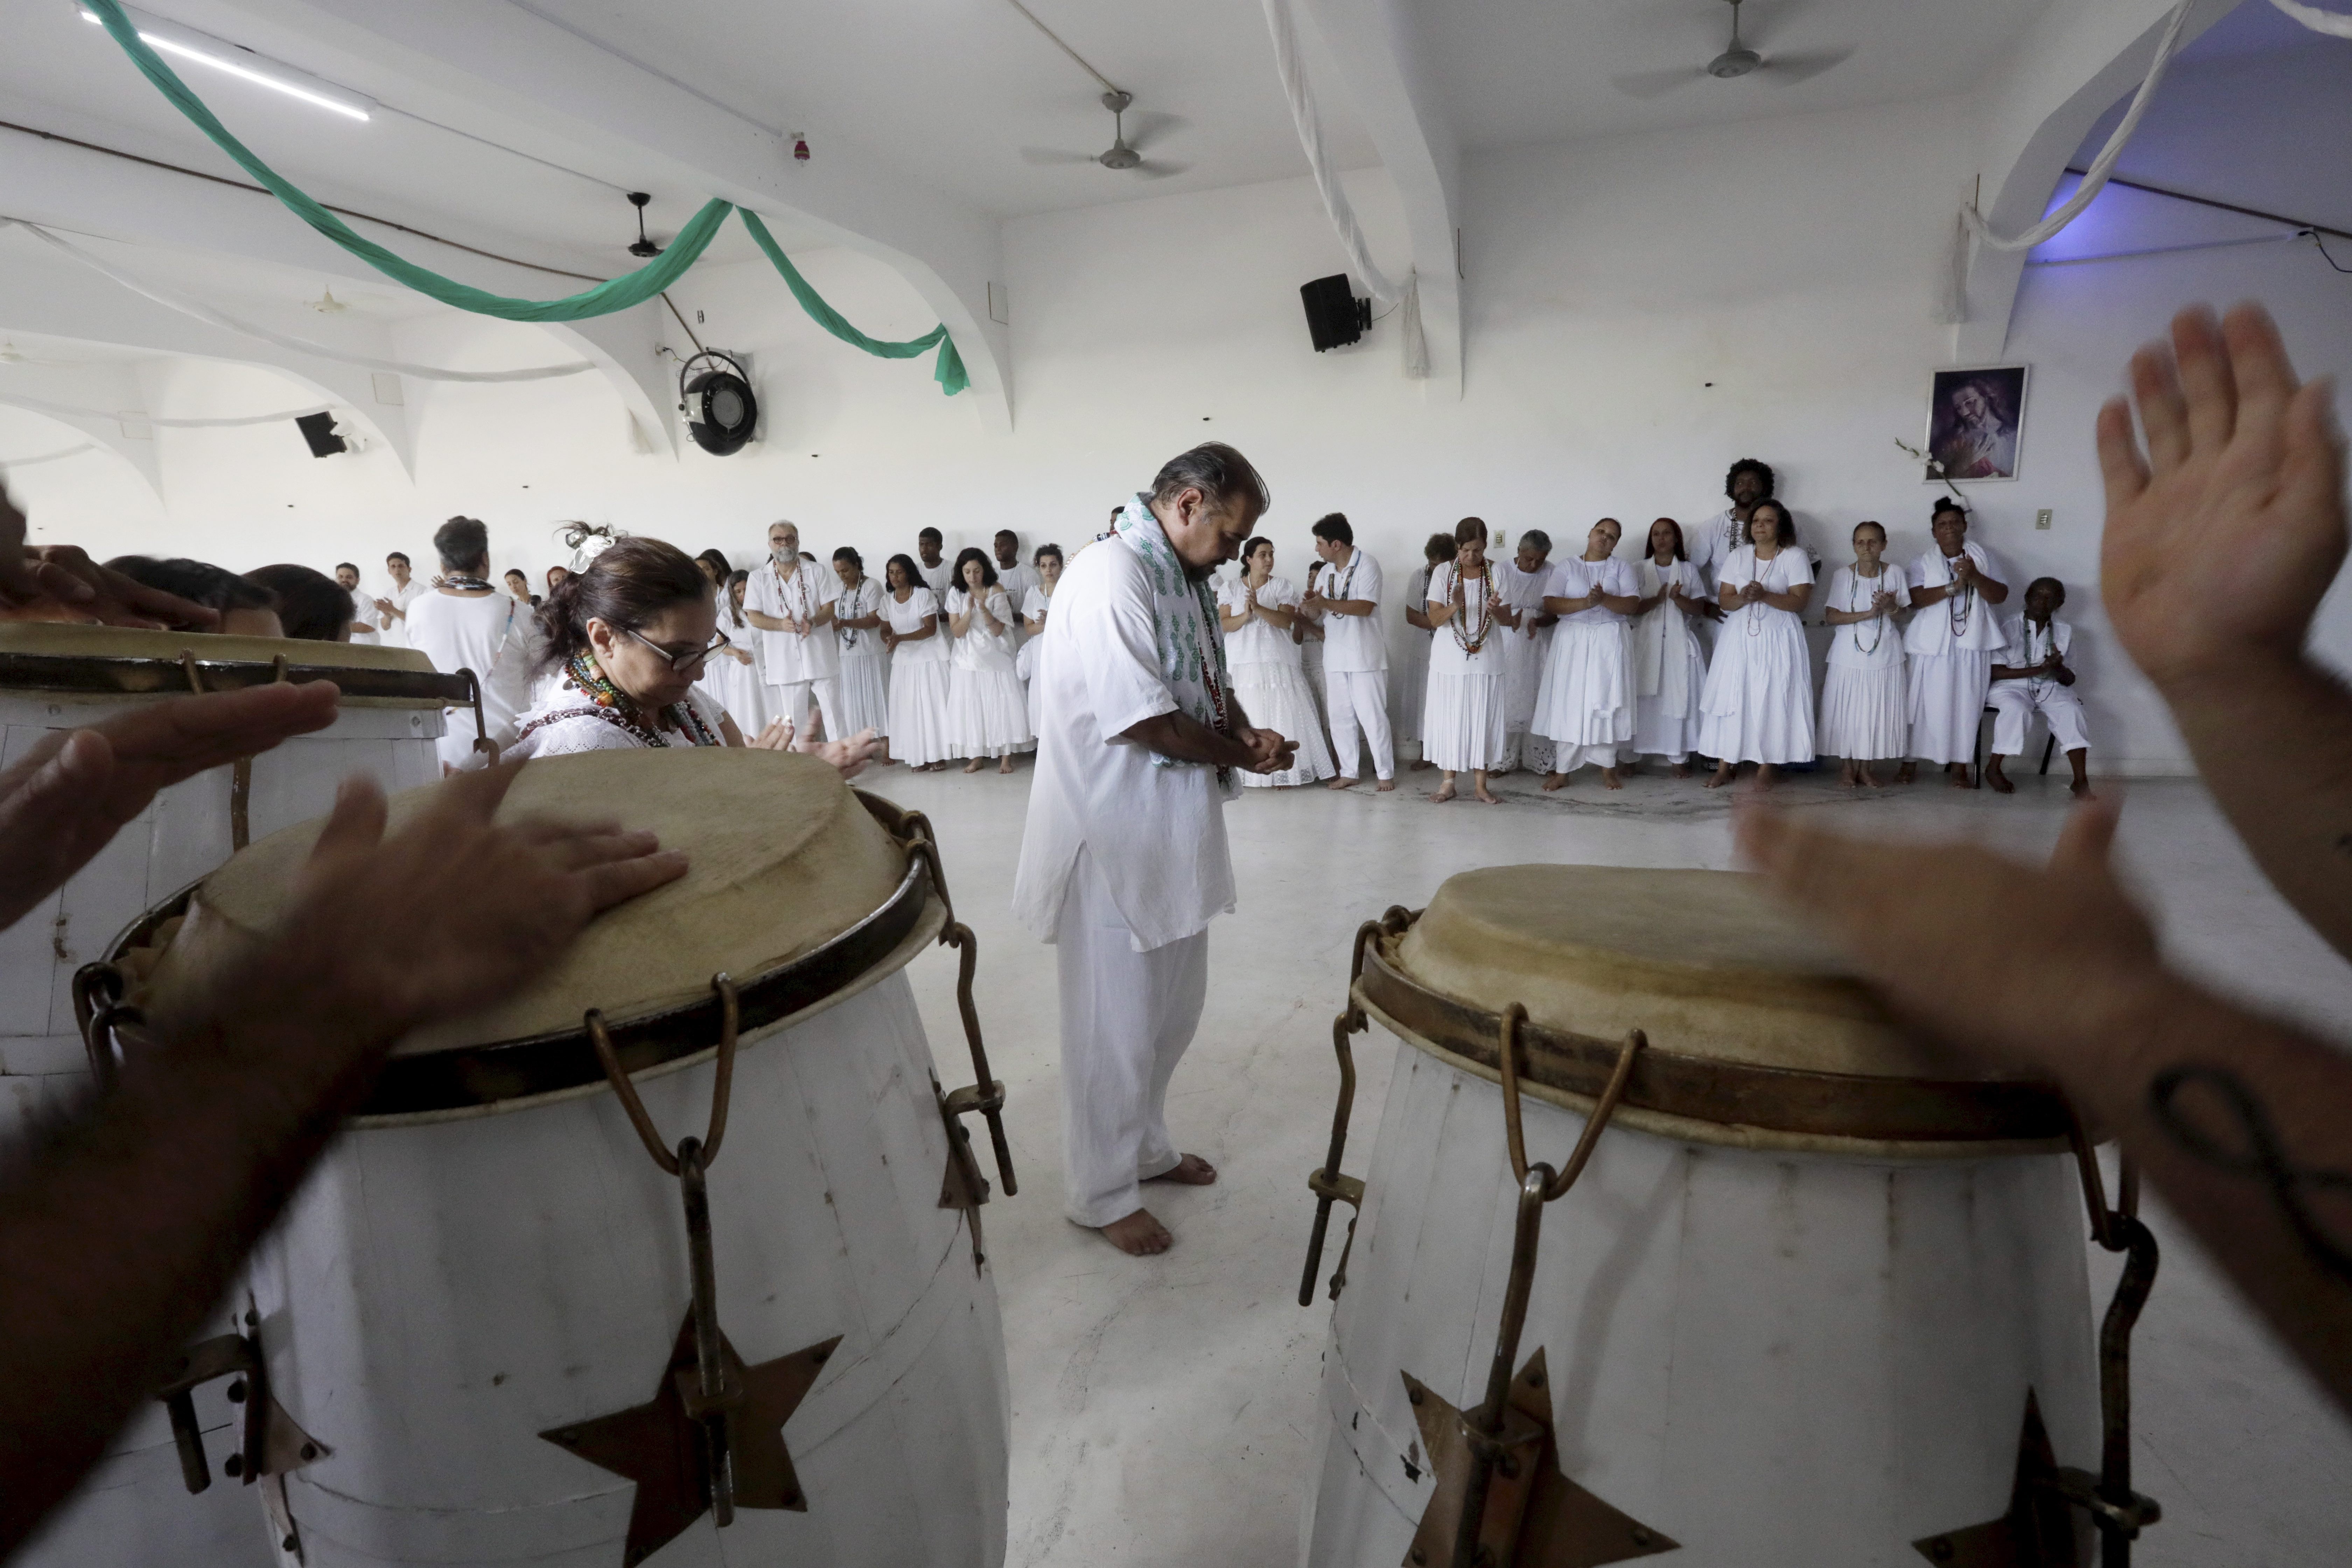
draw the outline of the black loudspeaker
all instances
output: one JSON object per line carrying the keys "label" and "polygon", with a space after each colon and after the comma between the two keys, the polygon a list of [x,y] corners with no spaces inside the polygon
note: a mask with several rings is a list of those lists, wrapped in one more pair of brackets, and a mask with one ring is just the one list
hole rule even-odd
{"label": "black loudspeaker", "polygon": [[299,416],[295,421],[313,457],[320,458],[346,452],[348,448],[345,440],[334,431],[335,420],[331,414],[322,412]]}
{"label": "black loudspeaker", "polygon": [[1370,300],[1354,298],[1346,274],[1320,278],[1301,286],[1300,292],[1314,348],[1318,353],[1357,342],[1370,325]]}

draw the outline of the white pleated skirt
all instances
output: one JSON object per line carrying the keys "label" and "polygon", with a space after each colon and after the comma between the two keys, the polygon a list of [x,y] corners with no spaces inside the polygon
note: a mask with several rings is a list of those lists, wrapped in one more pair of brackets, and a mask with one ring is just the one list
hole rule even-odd
{"label": "white pleated skirt", "polygon": [[1549,655],[1535,700],[1530,728],[1534,733],[1550,739],[1560,749],[1618,746],[1632,741],[1634,730],[1629,635],[1622,622],[1563,623],[1555,629]]}
{"label": "white pleated skirt", "polygon": [[1937,763],[1971,762],[1990,685],[1990,651],[1964,649],[1941,655],[1910,655],[1907,676],[1908,756]]}
{"label": "white pleated skirt", "polygon": [[1499,766],[1507,752],[1507,679],[1502,669],[1467,673],[1433,669],[1428,674],[1422,737],[1423,759],[1446,771],[1490,770]]}
{"label": "white pleated skirt", "polygon": [[1394,653],[1391,668],[1396,698],[1392,731],[1394,740],[1401,742],[1419,742],[1428,679],[1432,635],[1409,626],[1404,642]]}
{"label": "white pleated skirt", "polygon": [[1234,689],[1253,726],[1273,730],[1297,743],[1295,768],[1276,774],[1240,773],[1244,787],[1274,787],[1304,784],[1334,776],[1337,769],[1302,668],[1287,663],[1259,663],[1234,665],[1231,669]]}
{"label": "white pleated skirt", "polygon": [[1034,733],[1028,718],[1026,694],[1009,657],[1000,663],[992,661],[977,668],[960,665],[950,666],[948,700],[949,755],[960,758],[999,757],[1034,747]]}
{"label": "white pleated skirt", "polygon": [[888,682],[888,734],[892,757],[900,762],[919,766],[947,760],[950,755],[947,721],[950,668],[947,660],[935,658],[919,660],[902,656],[893,661]]}
{"label": "white pleated skirt", "polygon": [[1810,762],[1815,757],[1814,707],[1809,652],[1801,626],[1794,615],[1780,614],[1759,621],[1757,636],[1748,636],[1743,624],[1730,623],[1719,630],[1700,706],[1703,711],[1697,751],[1725,762],[1780,764]]}
{"label": "white pleated skirt", "polygon": [[1700,702],[1705,689],[1706,665],[1694,637],[1684,650],[1686,662],[1684,710],[1680,714],[1666,712],[1666,699],[1661,695],[1636,696],[1634,734],[1629,749],[1635,755],[1658,755],[1679,764],[1698,744],[1702,716]]}
{"label": "white pleated skirt", "polygon": [[721,655],[708,661],[705,676],[697,682],[730,717],[747,742],[756,738],[773,718],[772,702],[755,660],[747,664]]}
{"label": "white pleated skirt", "polygon": [[1532,722],[1538,709],[1541,689],[1549,672],[1549,659],[1559,634],[1570,628],[1565,625],[1529,635],[1519,631],[1505,630],[1507,728],[1512,732],[1545,732]]}
{"label": "white pleated skirt", "polygon": [[1817,748],[1822,754],[1853,761],[1897,760],[1906,754],[1908,729],[1905,663],[1899,659],[1878,666],[1828,665],[1821,701]]}
{"label": "white pleated skirt", "polygon": [[839,688],[839,714],[846,739],[870,727],[879,735],[890,734],[888,658],[878,647],[872,654],[845,649],[840,661]]}

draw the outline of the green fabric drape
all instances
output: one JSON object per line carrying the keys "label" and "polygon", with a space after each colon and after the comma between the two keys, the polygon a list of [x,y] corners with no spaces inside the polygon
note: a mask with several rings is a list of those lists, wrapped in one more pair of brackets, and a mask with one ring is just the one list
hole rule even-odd
{"label": "green fabric drape", "polygon": [[757,214],[739,208],[743,226],[774,266],[807,314],[835,338],[879,357],[914,358],[937,345],[940,349],[933,374],[945,394],[952,395],[968,386],[968,377],[960,356],[943,323],[920,338],[896,342],[875,340],[854,327],[816,293],[784,254]]}
{"label": "green fabric drape", "polygon": [[[116,0],[76,0],[93,13],[142,73],[200,130],[293,213],[326,237],[392,279],[428,297],[462,310],[509,321],[540,322],[580,321],[627,310],[660,295],[701,257],[728,215],[740,209],[715,197],[696,213],[662,255],[637,270],[560,300],[532,300],[499,295],[443,277],[362,237],[248,150],[142,39]],[[740,211],[745,226],[809,316],[835,338],[880,357],[912,358],[938,346],[935,380],[950,396],[969,384],[964,366],[944,324],[917,340],[890,342],[873,339],[854,327],[816,293],[783,254],[756,214]]]}

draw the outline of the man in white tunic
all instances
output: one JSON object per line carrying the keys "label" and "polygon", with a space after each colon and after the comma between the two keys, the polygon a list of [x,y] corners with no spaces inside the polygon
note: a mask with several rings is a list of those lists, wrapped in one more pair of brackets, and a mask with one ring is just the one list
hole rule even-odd
{"label": "man in white tunic", "polygon": [[1704,605],[1708,621],[1720,623],[1725,616],[1715,596],[1721,567],[1734,551],[1748,542],[1747,524],[1756,504],[1775,496],[1775,470],[1759,459],[1745,457],[1733,464],[1726,476],[1725,493],[1731,505],[1711,517],[1685,530],[1685,546],[1687,561],[1701,573],[1708,596]]}
{"label": "man in white tunic", "polygon": [[1162,1253],[1174,1238],[1142,1205],[1139,1183],[1158,1178],[1206,1185],[1217,1173],[1204,1159],[1175,1150],[1164,1122],[1169,1081],[1197,1026],[1207,990],[1207,925],[1234,904],[1234,882],[1222,806],[1239,793],[1236,770],[1276,773],[1292,765],[1295,743],[1251,725],[1231,691],[1209,577],[1216,564],[1234,559],[1269,500],[1263,480],[1236,450],[1213,443],[1177,457],[1121,511],[1111,533],[1074,557],[1059,581],[1035,665],[1038,758],[1016,877],[1013,912],[1031,931],[1057,947],[1061,1024],[1066,1214],[1132,1255]]}
{"label": "man in white tunic", "polygon": [[355,563],[346,562],[337,565],[334,574],[337,584],[344,590],[352,601],[348,641],[357,644],[376,645],[381,641],[373,597],[360,590],[361,574]]}
{"label": "man in white tunic", "polygon": [[2092,795],[2087,774],[2087,731],[2083,703],[2075,689],[2077,676],[2070,666],[2072,626],[2054,616],[2066,599],[2063,583],[2051,576],[2030,583],[2024,594],[2024,613],[2006,626],[2006,641],[1993,666],[1987,701],[1996,713],[1992,748],[1985,767],[1985,782],[1999,794],[2013,793],[2014,786],[2003,773],[2002,759],[2024,752],[2032,717],[2039,712],[2073,770],[2072,793],[2081,798]]}
{"label": "man in white tunic", "polygon": [[[927,526],[919,531],[919,570],[925,586],[929,588],[939,605],[944,607],[949,591],[954,586],[952,563],[943,557],[943,536],[937,527]],[[943,608],[939,619],[944,625],[946,618]]]}
{"label": "man in white tunic", "polygon": [[[530,681],[541,650],[530,608],[488,583],[489,553],[486,526],[477,519],[452,517],[433,537],[440,561],[439,585],[415,595],[403,619],[410,647],[426,654],[440,672],[472,669],[480,683],[483,731],[491,744],[502,751],[514,741],[518,717],[530,706]],[[471,708],[445,709],[445,732],[436,746],[445,772],[483,765],[490,759],[476,750],[477,726]]]}
{"label": "man in white tunic", "polygon": [[1998,579],[1984,547],[1967,540],[1968,516],[1958,503],[1948,499],[1936,504],[1930,524],[1936,545],[1917,558],[1907,575],[1912,617],[1905,634],[1910,729],[1909,754],[1897,776],[1902,783],[1915,779],[1916,760],[1944,763],[1954,787],[1977,788],[1970,771],[1990,678],[1991,660],[2005,639],[1991,607],[2008,600],[2009,587]]}
{"label": "man in white tunic", "polygon": [[[1034,568],[1023,561],[1018,535],[1010,529],[997,531],[992,542],[999,583],[1017,616],[1027,601],[1028,593],[1039,584],[1040,579]],[[1023,629],[1017,625],[1013,628],[1017,640]]]}
{"label": "man in white tunic", "polygon": [[384,645],[403,647],[414,646],[407,634],[406,615],[413,602],[426,590],[426,584],[413,580],[410,558],[404,552],[394,552],[387,556],[385,565],[393,584],[391,595],[375,598],[376,623]]}
{"label": "man in white tunic", "polygon": [[797,526],[781,520],[768,529],[770,559],[748,579],[743,605],[744,619],[760,633],[760,665],[774,700],[772,712],[791,721],[797,733],[806,736],[812,700],[820,710],[827,740],[846,739],[840,706],[837,639],[832,626],[839,581],[822,564],[803,559]]}
{"label": "man in white tunic", "polygon": [[1311,525],[1318,556],[1328,565],[1301,601],[1300,611],[1318,620],[1324,631],[1323,668],[1329,731],[1339,773],[1327,787],[1344,790],[1360,781],[1361,749],[1369,747],[1381,794],[1394,790],[1393,744],[1388,711],[1387,648],[1378,612],[1382,592],[1381,571],[1376,560],[1353,545],[1352,527],[1345,516],[1335,511]]}

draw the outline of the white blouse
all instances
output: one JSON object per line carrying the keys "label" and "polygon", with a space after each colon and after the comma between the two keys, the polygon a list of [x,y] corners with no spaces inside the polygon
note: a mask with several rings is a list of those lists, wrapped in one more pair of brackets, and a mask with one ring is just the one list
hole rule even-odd
{"label": "white blouse", "polygon": [[[1898,665],[1904,660],[1904,633],[1895,626],[1892,611],[1881,618],[1837,626],[1826,661],[1832,666],[1879,668]],[[1884,562],[1877,578],[1860,578],[1852,566],[1840,567],[1832,574],[1822,609],[1854,612],[1868,611],[1876,591],[1892,594],[1896,608],[1908,605],[1908,589],[1902,567]]]}
{"label": "white blouse", "polygon": [[[1740,588],[1754,581],[1771,593],[1785,593],[1796,586],[1814,582],[1810,560],[1803,551],[1793,546],[1782,547],[1771,560],[1759,562],[1752,545],[1738,546],[1725,561],[1718,577],[1718,587]],[[1801,622],[1798,614],[1766,603],[1745,605],[1728,612],[1719,638],[1749,631],[1748,622],[1760,622],[1759,630],[1770,627],[1775,617],[1794,624]]]}
{"label": "white blouse", "polygon": [[[1591,593],[1596,585],[1608,595],[1629,597],[1639,596],[1638,580],[1633,563],[1612,556],[1595,563],[1577,557],[1556,565],[1545,591],[1546,597],[1580,598]],[[1562,616],[1562,625],[1623,624],[1628,618],[1602,604]]]}
{"label": "white blouse", "polygon": [[835,629],[838,637],[842,657],[869,658],[882,658],[887,651],[880,638],[880,627],[852,627],[839,624],[845,619],[858,619],[879,613],[885,591],[872,577],[863,577],[855,589],[845,588],[835,602]]}
{"label": "white blouse", "polygon": [[[1254,617],[1237,630],[1224,633],[1229,664],[1285,664],[1296,667],[1301,663],[1298,647],[1293,642],[1287,627],[1277,628],[1263,619]],[[1286,578],[1273,575],[1256,593],[1259,605],[1278,609],[1293,609],[1300,603],[1301,595]],[[1244,578],[1227,583],[1219,593],[1220,610],[1227,614],[1241,614],[1250,602]]]}
{"label": "white blouse", "polygon": [[[929,587],[916,586],[902,603],[893,595],[884,595],[883,613],[891,630],[902,636],[920,631],[926,624],[935,625],[939,613],[938,601]],[[901,643],[893,653],[896,663],[945,662],[950,657],[949,637],[946,627],[939,627],[931,637],[912,643]]]}
{"label": "white blouse", "polygon": [[[1667,598],[1633,622],[1634,689],[1637,696],[1670,698],[1669,712],[1679,714],[1689,710],[1679,703],[1696,700],[1696,693],[1683,695],[1687,678],[1687,660],[1696,640],[1690,616]],[[1635,568],[1640,597],[1657,595],[1678,584],[1686,599],[1703,600],[1707,596],[1700,568],[1687,560],[1675,560],[1664,569],[1646,557]]]}
{"label": "white blouse", "polygon": [[[1436,628],[1432,644],[1431,668],[1432,674],[1464,675],[1502,675],[1508,632],[1495,616],[1494,582],[1491,566],[1487,576],[1472,580],[1465,585],[1463,606],[1449,622]],[[1433,570],[1426,594],[1426,604],[1441,611],[1450,604],[1459,572],[1456,564],[1449,562]],[[1477,635],[1482,628],[1485,634],[1475,653],[1465,647],[1462,639]]]}
{"label": "white blouse", "polygon": [[[1907,652],[1914,656],[1941,657],[1957,649],[1974,652],[1998,650],[2005,637],[1997,621],[1996,609],[1973,589],[1915,609],[1904,638]],[[1906,579],[1912,589],[1941,587],[1952,583],[1952,570],[1939,548],[1931,548],[1915,561]],[[1981,546],[1969,541],[1962,547],[1981,574],[2005,582]]]}
{"label": "white blouse", "polygon": [[954,638],[950,658],[957,667],[971,669],[1013,667],[1013,616],[1008,597],[1000,586],[985,589],[986,610],[1004,629],[991,635],[973,610],[972,597],[964,588],[950,589],[946,610],[950,617],[971,616],[966,633]]}

